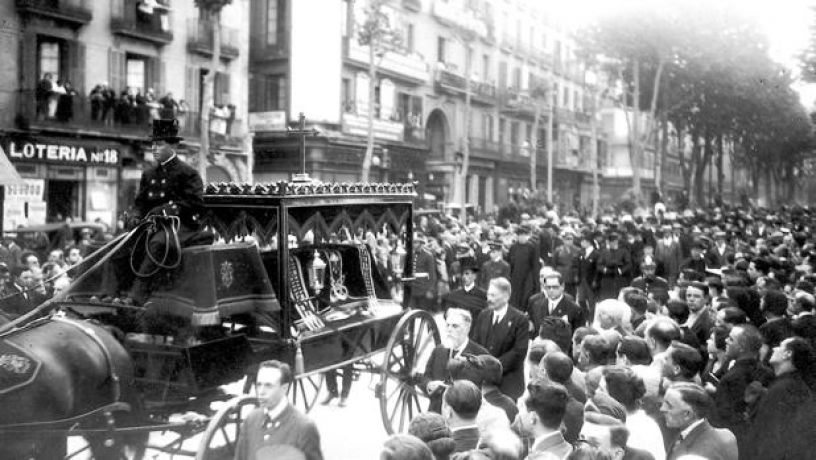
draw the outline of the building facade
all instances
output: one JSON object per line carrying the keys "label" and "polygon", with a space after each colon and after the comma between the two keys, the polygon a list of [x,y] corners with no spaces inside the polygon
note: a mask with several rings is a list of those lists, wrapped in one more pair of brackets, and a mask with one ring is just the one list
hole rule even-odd
{"label": "building facade", "polygon": [[[398,32],[401,42],[382,53],[360,43],[359,31],[369,18],[369,0],[251,0],[250,47],[250,113],[260,120],[278,120],[271,124],[260,123],[254,133],[255,178],[260,181],[285,179],[300,169],[299,139],[285,131],[303,112],[317,135],[306,138],[306,170],[322,180],[358,181],[366,147],[369,112],[373,110],[375,145],[371,179],[418,180],[421,196],[436,203],[459,202],[454,183],[462,168],[464,151],[469,151],[464,200],[488,213],[519,191],[531,189],[531,155],[536,155],[537,188],[546,189],[547,139],[552,138],[555,197],[560,203],[586,205],[590,204],[594,152],[606,142],[597,127],[592,100],[570,33],[538,1],[474,0],[390,0],[381,7],[390,28]],[[373,101],[369,93],[369,64],[373,53],[377,68]],[[538,145],[532,145],[536,113],[538,117]]]}
{"label": "building facade", "polygon": [[[0,3],[0,15],[3,19],[0,84],[0,147],[25,181],[25,185],[5,187],[4,229],[67,218],[102,221],[113,226],[117,216],[132,205],[141,174],[152,158],[149,141],[152,119],[177,117],[185,140],[179,151],[193,161],[199,149],[202,83],[212,52],[212,30],[207,15],[198,11],[193,0],[15,0]],[[211,146],[205,180],[249,180],[248,151],[245,138],[247,115],[247,78],[249,37],[245,27],[249,17],[249,0],[236,0],[222,12],[221,61],[215,80],[215,95],[210,127]]]}

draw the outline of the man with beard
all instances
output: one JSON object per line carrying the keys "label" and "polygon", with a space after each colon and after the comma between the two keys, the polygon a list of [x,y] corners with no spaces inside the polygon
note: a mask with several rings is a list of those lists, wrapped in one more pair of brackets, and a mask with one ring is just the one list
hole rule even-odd
{"label": "man with beard", "polygon": [[509,257],[509,262],[511,270],[510,277],[510,283],[512,287],[512,292],[508,303],[523,312],[527,312],[528,298],[538,291],[538,275],[540,267],[537,246],[530,240],[532,228],[527,224],[519,226],[518,235],[518,241],[510,248]]}
{"label": "man with beard", "polygon": [[631,260],[629,251],[619,246],[619,237],[616,233],[612,233],[607,236],[607,246],[600,251],[598,263],[599,270],[601,274],[599,300],[613,298],[617,298],[620,289],[628,285],[629,283],[631,267]]}
{"label": "man with beard", "polygon": [[469,339],[472,321],[472,317],[467,310],[456,308],[449,308],[445,315],[445,322],[446,346],[441,346],[434,349],[426,365],[425,371],[422,376],[421,385],[426,390],[430,400],[429,411],[440,413],[442,404],[442,396],[445,390],[452,382],[448,368],[448,364],[451,359],[462,359],[464,355],[481,355],[490,353],[484,347]]}

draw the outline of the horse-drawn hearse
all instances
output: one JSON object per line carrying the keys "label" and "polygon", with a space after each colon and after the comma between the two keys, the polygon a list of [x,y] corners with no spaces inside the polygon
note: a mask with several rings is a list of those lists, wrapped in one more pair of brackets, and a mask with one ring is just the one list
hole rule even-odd
{"label": "horse-drawn hearse", "polygon": [[[113,241],[82,262],[68,291],[0,329],[0,458],[70,458],[77,443],[95,458],[139,457],[151,449],[175,456],[195,456],[202,459],[231,458],[243,415],[258,402],[253,395],[254,375],[260,362],[274,358],[291,364],[296,376],[290,388],[290,400],[306,412],[315,404],[325,373],[352,364],[359,371],[371,371],[384,425],[389,433],[407,429],[408,420],[427,406],[417,384],[425,356],[441,342],[435,319],[425,311],[406,309],[400,301],[415,275],[412,265],[412,220],[413,184],[331,184],[303,181],[266,184],[208,184],[205,193],[206,208],[201,221],[212,242],[183,248],[174,247],[172,227],[155,218]],[[152,256],[158,271],[136,274],[149,231],[167,231],[166,252]],[[145,302],[134,303],[122,297],[139,277],[150,287]],[[229,384],[242,390],[243,396],[226,394],[223,386]]]}

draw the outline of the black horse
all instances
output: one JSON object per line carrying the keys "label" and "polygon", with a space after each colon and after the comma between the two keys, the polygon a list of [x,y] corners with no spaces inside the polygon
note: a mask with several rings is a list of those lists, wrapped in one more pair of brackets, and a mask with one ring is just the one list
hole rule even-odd
{"label": "black horse", "polygon": [[[143,456],[148,434],[123,435],[114,428],[136,424],[141,415],[137,392],[133,384],[133,368],[131,360],[123,346],[108,329],[89,321],[55,317],[35,321],[0,337],[0,348],[5,354],[0,356],[0,382],[6,383],[0,390],[0,459],[62,459],[66,453],[66,434],[68,429],[102,428],[97,432],[87,430],[85,437],[96,459],[121,459],[126,449],[135,459]],[[14,372],[21,375],[26,382],[15,381]]]}

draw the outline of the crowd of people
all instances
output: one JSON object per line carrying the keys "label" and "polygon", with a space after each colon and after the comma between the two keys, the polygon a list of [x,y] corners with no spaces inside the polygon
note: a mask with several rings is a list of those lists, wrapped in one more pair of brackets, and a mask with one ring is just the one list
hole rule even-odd
{"label": "crowd of people", "polygon": [[383,448],[382,459],[562,459],[566,458],[683,459],[812,459],[809,443],[816,434],[816,366],[813,347],[816,343],[816,241],[811,234],[816,213],[803,207],[782,207],[775,211],[723,208],[678,213],[661,210],[655,215],[613,214],[596,220],[544,212],[539,216],[522,215],[519,223],[472,220],[466,225],[447,217],[421,217],[415,247],[416,271],[429,274],[413,284],[409,305],[445,315],[446,344],[432,353],[421,385],[431,399],[430,412],[415,417],[408,434],[392,436]]}
{"label": "crowd of people", "polygon": [[44,254],[40,253],[41,246],[37,240],[29,240],[19,237],[13,233],[7,233],[0,243],[0,319],[7,321],[28,313],[47,300],[67,289],[72,280],[71,268],[79,264],[90,253],[112,237],[109,231],[95,234],[88,228],[80,230],[77,239],[69,238],[65,247],[56,247]]}

